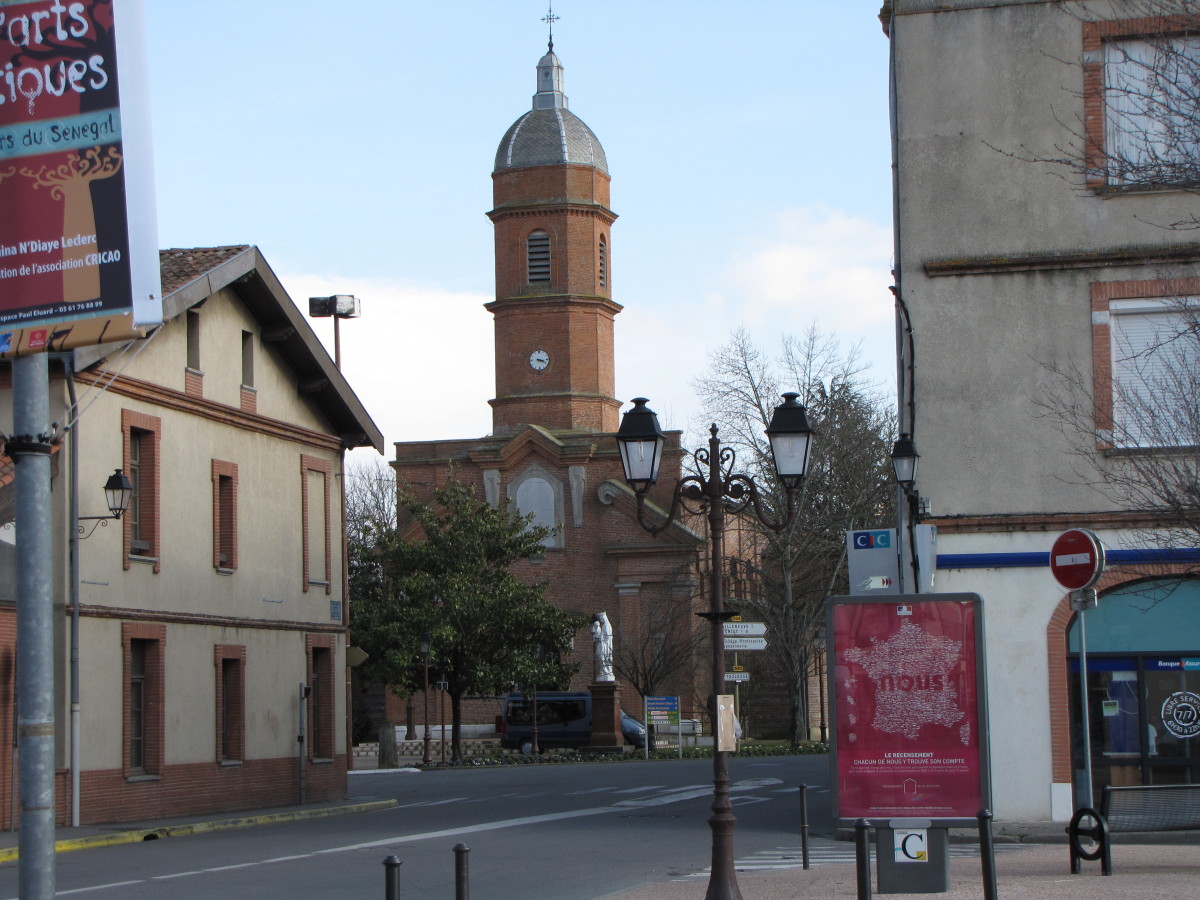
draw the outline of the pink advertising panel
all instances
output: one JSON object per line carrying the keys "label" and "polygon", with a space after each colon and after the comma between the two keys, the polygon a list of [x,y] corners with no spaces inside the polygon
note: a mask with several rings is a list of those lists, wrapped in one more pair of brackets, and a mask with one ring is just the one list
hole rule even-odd
{"label": "pink advertising panel", "polygon": [[842,819],[886,819],[905,817],[974,821],[981,809],[990,808],[981,598],[974,594],[921,594],[881,598],[837,597],[828,600],[829,677],[835,727],[833,741],[837,816]]}
{"label": "pink advertising panel", "polygon": [[138,336],[162,318],[148,118],[141,0],[3,0],[0,9],[0,356],[62,349]]}

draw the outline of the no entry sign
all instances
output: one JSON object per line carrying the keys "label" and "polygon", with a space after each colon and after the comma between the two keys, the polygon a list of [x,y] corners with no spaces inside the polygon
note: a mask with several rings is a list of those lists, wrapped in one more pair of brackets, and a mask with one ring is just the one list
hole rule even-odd
{"label": "no entry sign", "polygon": [[1081,590],[1094,584],[1099,578],[1104,568],[1105,558],[1103,546],[1095,534],[1085,529],[1072,529],[1063,533],[1055,540],[1050,553],[1050,564],[1051,572],[1060,585],[1069,590]]}

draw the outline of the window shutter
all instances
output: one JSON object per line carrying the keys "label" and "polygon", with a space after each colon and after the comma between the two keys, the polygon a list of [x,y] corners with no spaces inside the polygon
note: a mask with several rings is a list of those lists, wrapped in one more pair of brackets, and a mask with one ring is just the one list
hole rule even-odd
{"label": "window shutter", "polygon": [[527,239],[527,262],[528,280],[530,284],[548,284],[551,280],[551,262],[550,239],[548,233],[542,230],[531,232]]}

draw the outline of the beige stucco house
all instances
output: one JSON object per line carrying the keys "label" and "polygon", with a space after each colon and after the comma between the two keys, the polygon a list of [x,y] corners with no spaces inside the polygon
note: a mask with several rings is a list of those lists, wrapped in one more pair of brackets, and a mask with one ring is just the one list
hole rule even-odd
{"label": "beige stucco house", "polygon": [[[162,251],[165,324],[144,341],[87,348],[56,356],[51,368],[51,415],[59,425],[53,472],[57,687],[57,798],[60,821],[97,822],[238,809],[297,802],[303,785],[308,801],[344,797],[348,756],[343,464],[346,449],[383,446],[381,434],[255,246]],[[10,462],[0,458],[0,616],[0,728],[10,733],[13,714],[13,624]],[[135,487],[129,510],[119,521],[84,521],[75,533],[69,500],[77,490],[79,517],[105,514],[102,484],[119,467]],[[9,822],[12,755],[6,741],[0,752],[0,828]],[[11,423],[11,379],[0,363],[0,423]],[[79,645],[78,714],[72,717],[71,647],[75,627]],[[304,766],[297,748],[303,702],[306,725]],[[78,534],[78,572],[70,566],[70,535]]]}
{"label": "beige stucco house", "polygon": [[[1165,352],[1169,337],[1200,292],[1200,245],[1194,228],[1172,227],[1200,216],[1195,177],[1197,106],[1176,94],[1187,81],[1155,78],[1156,67],[1178,65],[1193,78],[1200,61],[1195,4],[1008,0],[890,0],[882,14],[894,61],[898,296],[901,300],[900,430],[911,434],[921,456],[917,484],[925,522],[937,525],[936,592],[979,592],[985,610],[995,814],[1008,820],[1064,819],[1106,784],[1195,782],[1200,776],[1200,741],[1171,719],[1169,700],[1200,692],[1200,587],[1190,575],[1199,556],[1194,535],[1167,535],[1168,512],[1160,503],[1121,501],[1107,477],[1161,454],[1194,461],[1196,437],[1151,435],[1130,399],[1156,393],[1156,379],[1179,362]],[[1109,551],[1098,606],[1086,614],[1088,705],[1081,713],[1079,617],[1050,571],[1049,551],[1057,535],[1072,527],[1094,530]],[[1082,715],[1090,724],[1091,785],[1085,784]]]}

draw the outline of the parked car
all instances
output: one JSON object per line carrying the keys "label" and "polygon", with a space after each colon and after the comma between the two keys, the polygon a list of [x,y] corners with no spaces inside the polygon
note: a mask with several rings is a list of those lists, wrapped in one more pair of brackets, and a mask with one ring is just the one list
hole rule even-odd
{"label": "parked car", "polygon": [[[580,748],[590,744],[592,728],[592,695],[587,692],[539,692],[536,697],[537,719],[537,742],[539,751],[556,748]],[[501,746],[508,749],[518,749],[527,756],[533,752],[533,715],[534,699],[516,692],[504,699],[504,732],[501,737]],[[639,749],[645,745],[645,725],[620,710],[621,730],[626,742]]]}
{"label": "parked car", "polygon": [[647,731],[644,724],[630,716],[622,709],[620,713],[622,734],[626,742],[632,744],[635,748],[640,750],[645,747]]}

